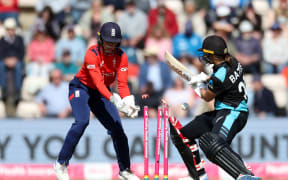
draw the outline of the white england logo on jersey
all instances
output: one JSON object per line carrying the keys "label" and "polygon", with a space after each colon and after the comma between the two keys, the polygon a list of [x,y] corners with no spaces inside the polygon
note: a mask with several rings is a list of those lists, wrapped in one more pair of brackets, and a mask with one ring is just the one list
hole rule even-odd
{"label": "white england logo on jersey", "polygon": [[116,32],[114,28],[112,28],[111,31],[111,36],[115,36]]}
{"label": "white england logo on jersey", "polygon": [[95,69],[95,65],[93,64],[88,64],[87,67],[87,69]]}
{"label": "white england logo on jersey", "polygon": [[124,67],[119,70],[122,71],[125,72],[123,71],[128,71],[128,67]]}

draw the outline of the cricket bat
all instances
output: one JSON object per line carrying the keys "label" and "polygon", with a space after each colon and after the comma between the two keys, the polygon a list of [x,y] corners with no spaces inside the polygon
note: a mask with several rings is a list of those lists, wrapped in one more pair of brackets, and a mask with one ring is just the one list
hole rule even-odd
{"label": "cricket bat", "polygon": [[190,77],[184,74],[189,74],[193,75],[191,71],[180,62],[172,55],[167,51],[165,53],[165,60],[169,67],[175,72],[183,78],[188,81],[190,81]]}

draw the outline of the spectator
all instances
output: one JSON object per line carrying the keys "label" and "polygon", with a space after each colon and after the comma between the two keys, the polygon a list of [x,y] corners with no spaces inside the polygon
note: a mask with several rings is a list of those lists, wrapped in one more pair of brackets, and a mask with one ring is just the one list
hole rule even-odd
{"label": "spectator", "polygon": [[172,11],[175,15],[176,17],[180,15],[183,11],[184,7],[184,1],[182,0],[177,0],[169,1],[163,0],[163,2],[168,9]]}
{"label": "spectator", "polygon": [[16,20],[17,23],[18,21],[19,11],[18,4],[18,0],[4,0],[0,1],[0,24],[4,22],[6,18],[12,18]]}
{"label": "spectator", "polygon": [[188,116],[189,115],[188,112],[190,111],[185,111],[181,109],[183,107],[181,107],[183,103],[188,103],[189,107],[187,108],[189,109],[193,108],[195,101],[194,97],[193,90],[190,88],[185,87],[185,84],[183,80],[178,76],[178,77],[174,82],[174,83],[173,87],[168,89],[164,94],[164,98],[167,102],[169,105],[171,114],[174,116],[176,116],[178,118],[184,118]]}
{"label": "spectator", "polygon": [[42,115],[46,117],[51,117],[64,118],[68,117],[71,113],[71,109],[67,95],[68,89],[68,83],[63,81],[63,79],[61,71],[57,69],[50,71],[50,83],[40,91],[36,98],[36,101],[39,105],[40,110]]}
{"label": "spectator", "polygon": [[56,57],[58,61],[61,58],[64,51],[65,50],[69,50],[71,54],[71,61],[77,64],[77,65],[81,65],[85,54],[86,48],[86,46],[82,39],[77,38],[75,35],[74,27],[73,25],[69,25],[66,27],[67,33],[67,37],[61,37],[57,43],[56,46]]}
{"label": "spectator", "polygon": [[79,24],[83,31],[83,35],[85,39],[89,39],[91,37],[95,37],[99,31],[102,24],[106,22],[112,22],[114,21],[114,17],[112,11],[108,9],[103,7],[102,4],[101,0],[93,0],[92,5],[91,3],[91,8],[83,14],[79,21]]}
{"label": "spectator", "polygon": [[[249,0],[240,0],[239,8],[243,8],[248,7],[246,6],[250,4],[252,3],[254,2],[253,1]],[[273,0],[265,0],[263,1],[258,1],[258,2],[260,2],[262,6],[264,5],[266,9],[266,6],[270,7],[268,8],[272,8]],[[257,1],[254,1],[255,2],[257,2]]]}
{"label": "spectator", "polygon": [[270,117],[275,115],[277,108],[272,91],[266,88],[261,81],[261,77],[258,75],[254,75],[253,78],[252,85],[253,83],[254,99],[254,104],[253,102],[254,111],[255,115],[261,118]]}
{"label": "spectator", "polygon": [[286,0],[279,0],[279,2],[278,6],[275,10],[274,12],[275,12],[274,18],[275,20],[273,21],[277,21],[279,23],[286,38],[288,38],[288,1]]}
{"label": "spectator", "polygon": [[194,33],[194,30],[190,21],[188,21],[185,26],[185,31],[186,32],[177,34],[173,39],[173,55],[177,58],[178,58],[184,55],[189,55],[194,57],[198,57],[198,49],[201,48],[202,42],[202,38],[198,35]]}
{"label": "spectator", "polygon": [[71,81],[76,73],[77,73],[79,69],[77,65],[75,63],[71,62],[71,55],[69,50],[64,50],[63,53],[61,61],[55,64],[55,68],[60,70],[61,71],[63,75],[63,79],[66,81]]}
{"label": "spectator", "polygon": [[253,37],[253,28],[252,24],[248,21],[242,21],[239,27],[241,34],[235,41],[236,52],[235,56],[242,65],[245,73],[260,73],[260,64],[262,57],[262,49],[261,45],[260,40]]}
{"label": "spectator", "polygon": [[226,28],[226,24],[224,24],[226,23],[222,24],[221,23],[216,26],[214,26],[215,35],[217,35],[223,38],[226,42],[228,48],[229,54],[232,54],[230,55],[235,56],[236,52],[236,48],[234,44],[233,40],[231,36],[231,32],[230,30]]}
{"label": "spectator", "polygon": [[20,98],[20,94],[22,85],[23,75],[23,66],[24,68],[23,60],[25,53],[25,49],[22,37],[18,35],[17,36],[15,32],[16,26],[16,20],[13,18],[7,18],[4,23],[4,26],[7,32],[5,36],[0,39],[0,85],[2,89],[2,97],[4,101],[6,106],[7,116],[10,117],[15,116],[15,109],[18,102]]}
{"label": "spectator", "polygon": [[130,39],[129,42],[130,46],[137,47],[143,49],[144,47],[144,37],[146,33],[148,25],[147,21],[147,17],[146,14],[137,8],[136,8],[134,0],[130,0],[126,2],[125,7],[125,11],[119,16],[118,23],[122,30],[122,33],[128,35]]}
{"label": "spectator", "polygon": [[232,18],[235,18],[235,16],[230,6],[223,4],[221,4],[216,7],[212,9],[209,10],[205,18],[206,23],[208,27],[208,29],[214,28],[219,24],[224,27],[225,27],[226,30],[231,32],[233,29],[232,22]]}
{"label": "spectator", "polygon": [[240,22],[239,24],[243,21],[249,21],[253,26],[254,33],[254,37],[260,39],[262,36],[262,20],[260,15],[256,13],[252,3],[249,3],[245,9],[245,10],[243,14],[240,18]]}
{"label": "spectator", "polygon": [[121,48],[124,52],[125,52],[128,58],[129,64],[139,64],[137,54],[137,49],[129,44],[130,37],[128,35],[124,34],[122,35]]}
{"label": "spectator", "polygon": [[210,8],[210,0],[202,0],[200,1],[196,0],[195,2],[195,6],[197,11],[200,10],[202,10],[206,13]]}
{"label": "spectator", "polygon": [[227,6],[223,6],[223,5],[216,8],[216,21],[212,23],[212,26],[214,30],[219,29],[221,29],[227,32],[227,33],[230,37],[230,33],[234,30],[234,27],[231,22],[231,9]]}
{"label": "spectator", "polygon": [[134,1],[137,8],[141,10],[147,14],[151,7],[151,5],[149,4],[151,4],[150,0],[136,0],[138,1]]}
{"label": "spectator", "polygon": [[72,15],[71,8],[68,4],[67,6],[64,10],[63,13],[62,11],[58,17],[59,21],[58,19],[60,25],[61,31],[68,25],[76,24],[75,23],[75,21],[73,16]]}
{"label": "spectator", "polygon": [[157,7],[153,9],[151,9],[148,13],[148,24],[149,22],[148,29],[148,34],[149,34],[153,26],[153,25],[158,24],[163,25],[165,29],[170,33],[168,34],[172,37],[175,36],[178,32],[178,25],[176,17],[174,13],[169,9],[165,6],[164,2],[160,1],[159,0]]}
{"label": "spectator", "polygon": [[277,21],[282,25],[284,25],[288,23],[288,1],[286,0],[279,0],[279,4],[277,8],[275,10],[275,21]]}
{"label": "spectator", "polygon": [[192,25],[194,28],[195,33],[203,37],[206,35],[207,30],[205,22],[203,20],[205,16],[205,12],[203,11],[197,11],[195,13],[195,0],[186,0],[184,3],[184,12],[179,16],[178,17],[179,28],[179,32],[183,33],[185,30],[185,26],[188,21],[189,21],[193,24]]}
{"label": "spectator", "polygon": [[105,6],[112,6],[114,11],[115,11],[115,14],[120,13],[125,9],[125,0],[103,0],[104,7]]}
{"label": "spectator", "polygon": [[51,7],[52,10],[55,15],[56,20],[60,23],[64,21],[64,16],[65,12],[64,12],[66,8],[66,12],[68,9],[67,9],[69,6],[69,0],[37,0],[36,3],[35,7],[36,11],[37,12],[39,13],[47,6]]}
{"label": "spectator", "polygon": [[164,61],[165,55],[165,51],[172,52],[172,41],[170,37],[168,32],[166,31],[162,25],[156,24],[152,27],[151,31],[146,40],[145,47],[157,47],[158,52],[157,53],[158,59]]}
{"label": "spectator", "polygon": [[[52,7],[47,6],[39,13],[39,17],[37,18],[35,22],[36,22],[32,28],[32,30],[36,30],[37,26],[41,23],[43,23],[45,26],[46,31],[48,36],[52,37],[55,42],[59,37],[61,32],[59,22],[56,21],[54,17],[54,14],[51,8]],[[35,33],[34,31],[33,34]]]}
{"label": "spectator", "polygon": [[[103,3],[105,7],[112,6],[112,7],[115,11],[114,10],[115,14],[117,20],[118,18],[125,9],[125,3],[126,3],[131,0],[103,0],[104,3]],[[145,12],[146,15],[149,10],[150,10],[152,1],[155,1],[153,0],[134,0],[136,7],[140,10],[144,12]]]}
{"label": "spectator", "polygon": [[77,24],[82,15],[90,8],[93,0],[70,0],[70,4],[69,4],[71,9],[71,13],[73,18],[74,23]]}
{"label": "spectator", "polygon": [[279,24],[275,23],[270,29],[271,30],[271,34],[270,35],[267,33],[263,40],[263,54],[265,62],[264,66],[266,74],[267,73],[280,73],[285,66],[288,66],[288,51],[284,48],[282,47],[288,47],[288,41],[287,39],[283,37],[282,30]]}
{"label": "spectator", "polygon": [[55,56],[55,45],[53,39],[47,35],[44,24],[39,23],[36,27],[35,33],[33,39],[28,46],[28,57],[30,61],[30,62],[27,66],[26,71],[28,76],[37,76],[48,77],[49,75],[49,71],[53,68],[53,64]]}
{"label": "spectator", "polygon": [[235,9],[235,8],[239,7],[240,3],[240,0],[210,0],[210,7],[214,9],[218,7],[219,6],[224,5],[222,6],[227,6],[227,7]]}
{"label": "spectator", "polygon": [[147,86],[147,85],[151,81],[156,93],[160,93],[161,96],[165,90],[173,85],[173,83],[169,66],[165,63],[164,62],[159,60],[157,56],[157,49],[152,47],[149,47],[144,50],[145,61],[140,67],[139,81],[139,85],[140,93],[142,94],[146,92]]}

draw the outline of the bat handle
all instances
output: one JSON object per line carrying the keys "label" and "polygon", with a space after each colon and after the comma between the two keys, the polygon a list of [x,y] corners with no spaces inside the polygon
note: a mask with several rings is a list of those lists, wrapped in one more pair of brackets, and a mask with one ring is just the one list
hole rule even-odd
{"label": "bat handle", "polygon": [[182,72],[182,74],[183,78],[187,80],[188,81],[192,80],[191,79],[191,75],[192,76],[188,71],[186,71]]}

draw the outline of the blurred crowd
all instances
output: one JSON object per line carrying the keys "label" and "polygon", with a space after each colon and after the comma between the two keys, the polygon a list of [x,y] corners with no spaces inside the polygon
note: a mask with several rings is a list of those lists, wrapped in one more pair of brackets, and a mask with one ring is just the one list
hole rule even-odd
{"label": "blurred crowd", "polygon": [[[198,98],[193,91],[185,82],[169,69],[168,65],[164,61],[164,51],[169,51],[195,74],[202,72],[211,73],[211,67],[202,65],[198,60],[198,54],[197,49],[201,47],[203,38],[210,34],[217,34],[226,40],[230,54],[237,58],[243,66],[247,82],[249,98],[249,104],[251,116],[263,117],[287,116],[288,102],[287,90],[288,78],[288,0],[36,0],[32,10],[35,15],[32,23],[19,18],[22,12],[18,0],[1,0],[0,5],[0,82],[1,91],[0,117],[14,117],[27,118],[50,117],[65,118],[71,116],[71,110],[68,99],[68,83],[78,71],[82,64],[85,53],[88,47],[97,43],[97,33],[101,25],[108,21],[117,22],[121,28],[123,36],[121,47],[127,54],[129,61],[129,87],[137,102],[142,107],[149,104],[151,118],[156,116],[161,97],[165,99],[170,106],[171,113],[178,117],[191,117],[206,111],[213,109],[213,102],[206,103]],[[185,102],[189,104],[191,110],[185,111],[181,109],[181,105]],[[140,95],[149,94],[150,98],[143,100]]]}

